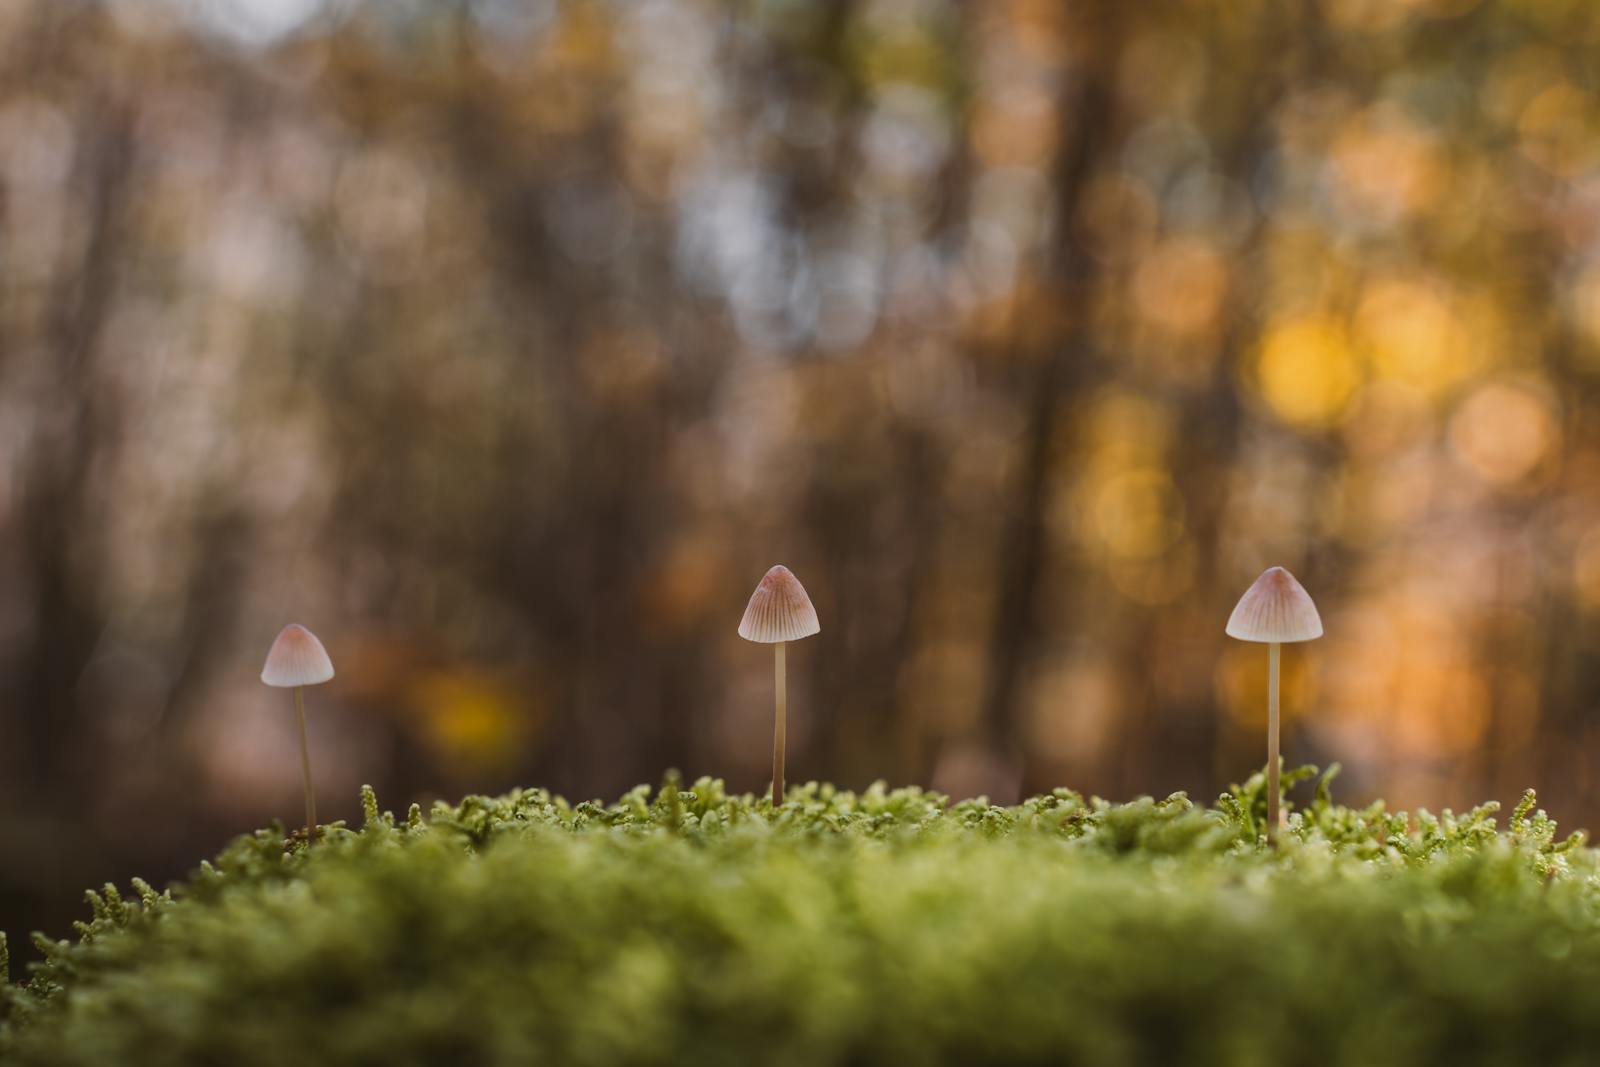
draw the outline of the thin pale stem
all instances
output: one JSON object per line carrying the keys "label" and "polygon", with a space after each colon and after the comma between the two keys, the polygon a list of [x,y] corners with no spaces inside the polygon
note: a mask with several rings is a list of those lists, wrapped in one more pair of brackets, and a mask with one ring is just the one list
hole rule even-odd
{"label": "thin pale stem", "polygon": [[317,826],[314,794],[305,711],[303,697],[303,687],[296,686],[294,690],[294,695],[300,738],[306,809],[306,823],[308,848],[314,841]]}
{"label": "thin pale stem", "polygon": [[776,705],[773,753],[772,806],[775,811],[783,801],[786,736],[786,682],[785,641],[774,644],[775,660],[775,683]]}
{"label": "thin pale stem", "polygon": [[1269,643],[1268,799],[1268,836],[1270,841],[1275,843],[1278,837],[1280,817],[1280,744],[1279,711],[1280,643]]}

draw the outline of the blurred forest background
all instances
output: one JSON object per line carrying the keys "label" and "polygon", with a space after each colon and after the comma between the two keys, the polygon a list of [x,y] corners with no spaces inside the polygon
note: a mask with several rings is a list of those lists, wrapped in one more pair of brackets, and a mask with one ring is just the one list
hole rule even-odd
{"label": "blurred forest background", "polygon": [[1060,784],[1117,798],[1186,789],[1203,801],[1262,765],[1266,651],[1222,635],[1233,601],[1266,565],[1288,565],[1320,602],[1328,637],[1285,653],[1287,760],[1344,763],[1343,795],[1434,808],[1513,798],[1527,784],[1568,825],[1600,820],[1600,386],[1600,10],[1591,0],[984,0],[2,0],[0,11],[0,867],[0,928],[62,930],[89,883],[177,875],[235,833],[301,813],[292,703],[256,678],[277,629],[298,620],[323,637],[340,675],[307,695],[324,818],[358,817],[357,786],[371,781],[386,806],[527,784],[607,798],[672,766],[760,791],[770,769],[771,655],[734,634],[748,594],[772,562],[791,565],[816,601],[824,631],[790,651],[790,777],[919,784],[1005,800]]}

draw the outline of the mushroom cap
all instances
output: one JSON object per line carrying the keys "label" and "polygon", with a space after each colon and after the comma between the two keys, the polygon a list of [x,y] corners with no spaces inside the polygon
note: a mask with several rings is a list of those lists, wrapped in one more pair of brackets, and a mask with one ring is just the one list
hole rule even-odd
{"label": "mushroom cap", "polygon": [[1323,625],[1314,603],[1302,585],[1285,568],[1274,566],[1263,572],[1239,600],[1226,626],[1227,635],[1241,640],[1264,643],[1288,643],[1310,640],[1323,636]]}
{"label": "mushroom cap", "polygon": [[742,638],[759,643],[775,643],[796,640],[818,633],[820,626],[813,604],[798,579],[782,564],[771,568],[761,580],[751,597],[737,632]]}
{"label": "mushroom cap", "polygon": [[322,643],[311,631],[298,624],[290,624],[281,631],[271,647],[260,678],[267,685],[277,687],[293,687],[324,683],[334,677],[334,668]]}

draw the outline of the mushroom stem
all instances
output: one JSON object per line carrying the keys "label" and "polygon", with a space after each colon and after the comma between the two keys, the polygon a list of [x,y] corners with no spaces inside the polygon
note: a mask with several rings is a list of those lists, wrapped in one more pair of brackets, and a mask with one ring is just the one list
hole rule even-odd
{"label": "mushroom stem", "polygon": [[776,705],[773,750],[772,806],[775,811],[782,804],[784,793],[784,776],[786,733],[786,671],[785,652],[786,642],[774,643],[775,664],[775,693]]}
{"label": "mushroom stem", "polygon": [[303,686],[295,686],[294,695],[300,738],[306,809],[307,844],[308,848],[314,841],[317,824],[306,720],[303,698]]}
{"label": "mushroom stem", "polygon": [[1268,744],[1268,802],[1267,829],[1269,842],[1276,843],[1279,829],[1280,813],[1279,696],[1280,661],[1280,644],[1272,641],[1269,645]]}

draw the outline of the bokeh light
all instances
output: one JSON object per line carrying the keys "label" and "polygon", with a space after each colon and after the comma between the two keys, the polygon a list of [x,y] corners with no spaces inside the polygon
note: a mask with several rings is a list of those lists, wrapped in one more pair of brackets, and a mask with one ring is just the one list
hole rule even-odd
{"label": "bokeh light", "polygon": [[1222,635],[1231,603],[1266,565],[1289,566],[1322,605],[1328,636],[1286,652],[1284,706],[1289,761],[1342,762],[1350,799],[1458,807],[1532,786],[1562,821],[1600,817],[1600,781],[1587,767],[1600,686],[1590,655],[1600,598],[1600,93],[1592,73],[1600,7],[1566,0],[1325,0],[1302,7],[929,0],[732,4],[711,0],[294,0],[18,0],[0,15],[0,681],[0,840],[72,839],[72,855],[0,876],[0,928],[61,927],[42,907],[104,880],[171,875],[240,829],[296,814],[293,722],[255,679],[268,640],[290,619],[324,636],[340,672],[312,704],[330,817],[356,817],[356,787],[418,800],[534,784],[582,797],[615,794],[672,766],[754,791],[765,784],[771,661],[733,632],[752,583],[780,560],[804,578],[824,627],[790,656],[792,775],[861,787],[876,779],[1011,796],[1064,784],[1107,794],[1214,794],[1262,764],[1263,651]]}

